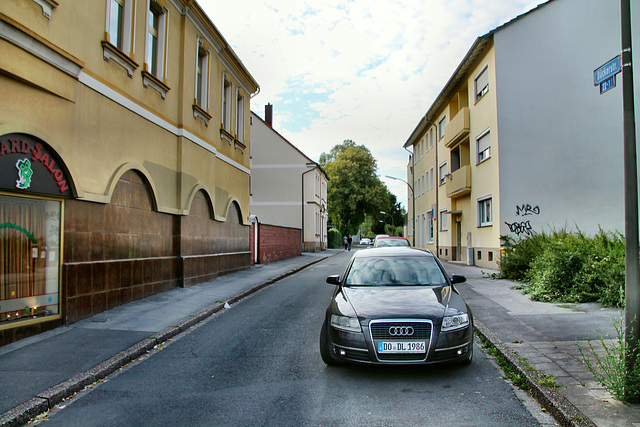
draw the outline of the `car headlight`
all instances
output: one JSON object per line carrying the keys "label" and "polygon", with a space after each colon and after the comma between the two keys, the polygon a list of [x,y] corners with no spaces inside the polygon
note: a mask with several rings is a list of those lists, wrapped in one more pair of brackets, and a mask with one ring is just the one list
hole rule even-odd
{"label": "car headlight", "polygon": [[331,325],[336,328],[339,329],[351,332],[361,332],[360,324],[357,318],[337,315],[332,313],[331,318]]}
{"label": "car headlight", "polygon": [[460,329],[469,326],[469,318],[468,313],[462,313],[457,315],[449,316],[445,316],[443,319],[441,331],[445,332]]}

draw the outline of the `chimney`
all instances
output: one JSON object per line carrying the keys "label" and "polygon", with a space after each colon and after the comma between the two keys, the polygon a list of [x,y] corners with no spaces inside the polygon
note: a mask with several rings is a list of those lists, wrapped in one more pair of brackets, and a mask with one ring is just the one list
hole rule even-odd
{"label": "chimney", "polygon": [[272,106],[269,102],[265,107],[265,122],[271,127],[272,127],[273,117],[273,104]]}

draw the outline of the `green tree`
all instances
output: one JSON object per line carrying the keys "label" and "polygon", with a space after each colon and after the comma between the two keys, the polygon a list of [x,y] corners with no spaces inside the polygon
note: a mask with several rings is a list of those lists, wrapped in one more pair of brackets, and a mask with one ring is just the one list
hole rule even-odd
{"label": "green tree", "polygon": [[329,181],[327,191],[329,218],[343,234],[356,234],[360,225],[364,222],[366,214],[373,218],[371,225],[373,231],[378,230],[378,220],[385,216],[380,211],[388,212],[394,216],[394,222],[396,226],[404,224],[404,220],[395,197],[387,188],[377,176],[377,162],[369,150],[363,145],[357,145],[353,140],[346,140],[341,144],[334,146],[329,153],[322,153],[319,162],[323,167],[329,177]]}

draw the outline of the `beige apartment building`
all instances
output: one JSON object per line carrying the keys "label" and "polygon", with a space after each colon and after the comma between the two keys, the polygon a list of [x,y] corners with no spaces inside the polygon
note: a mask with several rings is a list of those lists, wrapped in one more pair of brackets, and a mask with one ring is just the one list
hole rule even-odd
{"label": "beige apartment building", "polygon": [[250,96],[258,91],[258,85],[198,3],[191,0],[13,0],[0,3],[0,138],[0,345],[64,324],[69,324],[118,305],[179,286],[193,285],[221,274],[249,266]]}
{"label": "beige apartment building", "polygon": [[[407,180],[414,190],[408,201],[409,222],[408,233],[418,247],[430,249],[443,259],[463,262],[489,268],[498,268],[502,236],[525,238],[537,232],[565,229],[593,234],[600,229],[623,232],[622,96],[620,87],[602,93],[594,86],[593,71],[620,52],[620,9],[616,0],[551,0],[476,39],[472,46],[404,144],[412,153],[407,168]],[[634,33],[634,43],[640,45],[640,37]],[[640,91],[636,74],[636,100]],[[640,21],[640,9],[633,16]]]}

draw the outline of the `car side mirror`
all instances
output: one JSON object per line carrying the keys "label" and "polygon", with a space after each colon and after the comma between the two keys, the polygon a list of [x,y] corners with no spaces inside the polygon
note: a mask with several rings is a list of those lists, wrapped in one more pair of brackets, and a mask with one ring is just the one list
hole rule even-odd
{"label": "car side mirror", "polygon": [[462,275],[458,275],[454,274],[451,276],[451,280],[452,284],[454,284],[466,282],[466,277]]}
{"label": "car side mirror", "polygon": [[326,283],[334,285],[339,285],[340,283],[340,276],[338,275],[331,275],[326,278]]}

